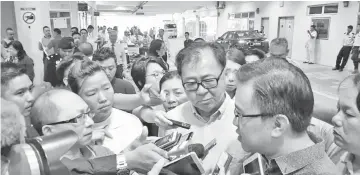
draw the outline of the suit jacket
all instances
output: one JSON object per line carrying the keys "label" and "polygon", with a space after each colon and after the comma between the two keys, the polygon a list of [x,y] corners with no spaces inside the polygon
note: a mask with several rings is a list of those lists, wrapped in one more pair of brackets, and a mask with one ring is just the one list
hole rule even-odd
{"label": "suit jacket", "polygon": [[116,166],[116,155],[109,155],[111,156],[100,157],[93,159],[85,159],[81,158],[73,160],[67,159],[69,158],[64,158],[61,160],[64,165],[68,168],[71,173],[71,175],[116,175],[117,171]]}

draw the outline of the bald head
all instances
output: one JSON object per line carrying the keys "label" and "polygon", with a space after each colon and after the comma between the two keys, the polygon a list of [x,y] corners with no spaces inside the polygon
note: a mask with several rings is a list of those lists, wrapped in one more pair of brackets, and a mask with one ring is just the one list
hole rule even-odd
{"label": "bald head", "polygon": [[64,89],[53,89],[41,95],[34,103],[31,112],[31,117],[32,115],[31,121],[37,131],[42,135],[42,127],[45,125],[62,121],[70,120],[76,116],[77,111],[84,110],[88,108],[87,104],[76,94],[68,90]]}
{"label": "bald head", "polygon": [[93,48],[91,44],[87,42],[80,44],[79,49],[85,56],[92,56],[93,54]]}

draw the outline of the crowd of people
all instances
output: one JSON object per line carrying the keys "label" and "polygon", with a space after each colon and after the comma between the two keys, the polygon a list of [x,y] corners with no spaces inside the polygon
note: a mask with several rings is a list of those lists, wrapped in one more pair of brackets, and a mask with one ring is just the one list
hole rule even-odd
{"label": "crowd of people", "polygon": [[[27,55],[19,41],[10,41],[11,54],[16,56],[1,63],[1,112],[2,124],[1,148],[2,173],[6,174],[7,158],[11,146],[20,143],[24,143],[24,139],[40,136],[48,136],[68,130],[76,131],[80,139],[66,154],[61,157],[61,161],[72,174],[142,174],[157,175],[170,160],[168,152],[156,146],[153,141],[174,132],[184,133],[193,132],[191,142],[206,145],[215,139],[216,143],[203,159],[202,164],[206,174],[213,174],[220,156],[225,152],[233,157],[228,169],[220,168],[220,174],[244,174],[243,162],[256,152],[265,159],[264,174],[270,175],[281,174],[301,175],[306,174],[326,174],[337,175],[360,174],[360,74],[351,75],[341,82],[338,89],[338,113],[332,117],[332,125],[313,117],[314,107],[314,96],[309,79],[295,63],[286,57],[289,51],[287,39],[275,37],[270,44],[270,56],[257,49],[244,49],[237,45],[232,46],[226,51],[221,45],[198,39],[193,41],[188,38],[189,32],[182,48],[177,54],[175,60],[176,70],[170,70],[166,59],[168,44],[163,30],[159,30],[158,39],[146,35],[140,36],[138,30],[134,29],[130,41],[136,45],[146,47],[146,55],[140,54],[129,68],[125,51],[128,35],[119,41],[117,29],[102,27],[99,35],[109,36],[92,39],[93,26],[79,30],[75,27],[71,28],[72,37],[62,37],[60,29],[54,29],[52,39],[49,27],[44,26],[44,37],[39,43],[39,47],[44,53],[45,84],[34,85],[33,81],[34,73],[32,60]],[[176,127],[172,120],[183,122],[191,125],[190,129]],[[133,83],[124,79],[124,73],[127,69],[130,73]]]}

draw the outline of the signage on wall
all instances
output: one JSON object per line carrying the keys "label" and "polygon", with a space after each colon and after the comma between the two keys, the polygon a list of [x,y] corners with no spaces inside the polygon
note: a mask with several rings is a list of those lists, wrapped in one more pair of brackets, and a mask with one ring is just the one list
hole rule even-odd
{"label": "signage on wall", "polygon": [[78,3],[78,11],[88,11],[88,4],[84,3]]}
{"label": "signage on wall", "polygon": [[21,13],[23,13],[22,17],[24,22],[27,24],[31,24],[35,22],[36,18],[35,19],[35,14],[32,12],[30,11],[34,11],[37,9],[35,8],[21,8],[19,9],[24,12]]}

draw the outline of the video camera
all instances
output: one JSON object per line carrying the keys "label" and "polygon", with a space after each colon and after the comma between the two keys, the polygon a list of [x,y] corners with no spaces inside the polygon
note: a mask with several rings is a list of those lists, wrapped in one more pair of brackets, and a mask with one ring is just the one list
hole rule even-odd
{"label": "video camera", "polygon": [[12,146],[11,150],[8,155],[9,163],[8,171],[9,175],[70,175],[69,170],[61,163],[60,159],[64,154],[68,152],[71,147],[78,141],[78,135],[73,131],[63,131],[65,132],[58,133],[51,135],[33,138],[28,140],[27,139],[25,144],[20,144]]}

